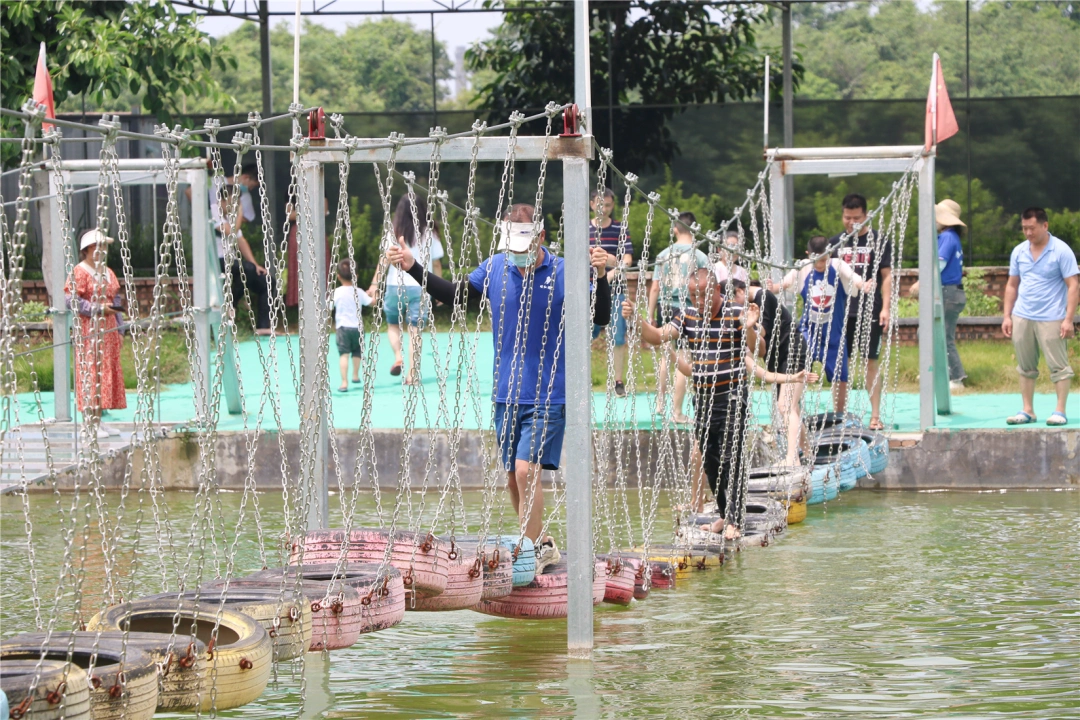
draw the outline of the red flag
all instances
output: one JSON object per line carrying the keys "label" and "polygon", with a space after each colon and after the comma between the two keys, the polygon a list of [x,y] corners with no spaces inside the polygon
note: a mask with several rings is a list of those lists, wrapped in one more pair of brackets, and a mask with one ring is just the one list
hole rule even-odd
{"label": "red flag", "polygon": [[[33,91],[33,101],[46,106],[46,117],[55,119],[55,112],[53,96],[53,85],[46,64],[45,43],[41,42]],[[52,124],[43,123],[43,129],[48,130],[52,128]]]}
{"label": "red flag", "polygon": [[932,145],[940,143],[956,134],[959,129],[942,73],[940,58],[936,52],[933,57],[934,63],[926,110],[924,150],[929,151]]}

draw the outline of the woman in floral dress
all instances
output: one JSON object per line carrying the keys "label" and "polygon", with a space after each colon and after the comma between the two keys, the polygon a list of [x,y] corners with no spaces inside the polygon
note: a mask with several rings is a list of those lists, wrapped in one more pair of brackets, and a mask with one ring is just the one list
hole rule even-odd
{"label": "woman in floral dress", "polygon": [[[80,240],[80,261],[64,289],[69,305],[78,312],[81,334],[75,345],[75,380],[78,409],[87,420],[96,419],[99,423],[103,410],[127,408],[120,354],[122,345],[121,331],[116,328],[124,326],[119,283],[113,271],[106,266],[107,245],[113,241],[98,229],[92,229],[83,234]],[[109,433],[99,429],[98,437],[106,437]]]}

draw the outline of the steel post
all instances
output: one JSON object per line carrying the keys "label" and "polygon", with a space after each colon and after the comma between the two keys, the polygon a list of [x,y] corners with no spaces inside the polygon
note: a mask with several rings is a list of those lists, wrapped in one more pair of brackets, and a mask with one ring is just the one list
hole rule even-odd
{"label": "steel post", "polygon": [[65,190],[50,172],[48,176],[48,194],[54,196],[41,203],[47,206],[47,212],[41,213],[42,235],[46,244],[42,256],[48,259],[47,279],[50,304],[52,311],[53,348],[54,418],[57,422],[72,422],[70,369],[71,347],[66,341],[71,337],[70,331],[73,313],[67,306],[64,290],[66,275],[65,243],[72,243],[72,238],[65,237],[60,221],[58,197]]}
{"label": "steel post", "polygon": [[[783,4],[782,17],[782,57],[783,67],[782,71],[783,115],[783,143],[785,148],[793,148],[793,98],[792,47],[793,43],[792,28],[792,2],[787,2]],[[779,227],[783,227],[787,256],[790,260],[794,253],[794,199],[793,176],[785,175],[783,180],[786,196],[785,214],[787,224]]]}
{"label": "steel post", "polygon": [[575,0],[574,7],[574,100],[585,119],[584,127],[587,134],[594,134],[591,97],[590,40],[589,41],[590,15],[588,0]]}
{"label": "steel post", "polygon": [[[771,202],[771,223],[775,233],[776,229],[781,229],[780,235],[771,248],[771,262],[778,264],[785,264],[791,260],[792,256],[790,237],[787,222],[787,211],[790,197],[788,185],[789,179],[784,171],[784,164],[780,162],[775,162],[770,169],[769,185],[772,193]],[[783,274],[778,268],[774,268],[769,272],[774,281],[779,282]]]}
{"label": "steel post", "polygon": [[192,236],[192,295],[197,361],[199,370],[193,378],[194,400],[197,420],[207,421],[209,417],[210,347],[211,343],[210,322],[210,287],[220,269],[211,263],[211,255],[216,259],[216,254],[212,239],[207,238],[211,233],[209,220],[208,177],[206,171],[193,170],[185,172],[191,188],[192,206],[191,230]]}
{"label": "steel post", "polygon": [[589,166],[587,160],[580,158],[563,159],[564,186],[565,326],[566,366],[566,425],[563,455],[566,492],[569,609],[567,629],[568,653],[573,657],[589,658],[593,645],[593,613],[592,590],[594,559],[592,543],[592,421],[590,283],[590,268],[588,260],[589,186]]}
{"label": "steel post", "polygon": [[935,420],[934,375],[938,370],[934,362],[934,297],[935,277],[938,273],[938,259],[935,251],[934,188],[934,175],[935,157],[931,154],[923,157],[919,175],[919,254],[918,258],[919,284],[925,298],[919,304],[919,328],[918,341],[919,345],[920,429],[925,430],[934,426]]}
{"label": "steel post", "polygon": [[328,426],[326,414],[322,409],[326,379],[318,371],[321,363],[325,363],[329,349],[322,340],[327,273],[325,248],[324,177],[323,163],[297,159],[300,164],[300,199],[297,247],[300,289],[299,308],[300,351],[300,421],[302,442],[313,441],[314,464],[309,477],[306,468],[301,468],[301,479],[309,500],[305,529],[310,530],[327,526],[329,468],[328,463]]}

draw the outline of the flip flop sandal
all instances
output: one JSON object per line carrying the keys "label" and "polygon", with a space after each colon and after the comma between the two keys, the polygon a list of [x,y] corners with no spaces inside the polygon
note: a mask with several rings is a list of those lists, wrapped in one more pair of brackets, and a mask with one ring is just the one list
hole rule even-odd
{"label": "flip flop sandal", "polygon": [[402,363],[398,362],[393,364],[390,370],[391,376],[400,376],[402,371]]}
{"label": "flip flop sandal", "polygon": [[1046,421],[1046,425],[1051,426],[1063,426],[1068,424],[1067,418],[1063,413],[1055,411],[1049,417]]}
{"label": "flip flop sandal", "polygon": [[1024,411],[1021,411],[1005,420],[1008,425],[1022,425],[1036,422],[1037,418],[1033,415],[1028,414]]}
{"label": "flip flop sandal", "polygon": [[879,419],[871,419],[869,426],[870,431],[884,431],[885,427],[884,423]]}
{"label": "flip flop sandal", "polygon": [[348,391],[348,385],[344,385],[338,388],[338,392],[342,392],[343,393]]}

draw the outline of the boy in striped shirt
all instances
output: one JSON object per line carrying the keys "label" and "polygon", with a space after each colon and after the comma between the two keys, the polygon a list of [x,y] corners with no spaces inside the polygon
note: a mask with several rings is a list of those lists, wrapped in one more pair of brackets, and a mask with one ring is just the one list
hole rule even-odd
{"label": "boy in striped shirt", "polygon": [[[745,358],[748,350],[752,356],[759,348],[758,324],[760,311],[756,305],[740,306],[733,298],[735,279],[720,287],[710,269],[704,268],[696,271],[689,280],[689,305],[685,312],[658,328],[643,319],[638,319],[643,340],[655,346],[682,337],[686,340],[691,360],[695,390],[695,434],[702,457],[704,471],[723,517],[704,529],[713,533],[724,532],[725,540],[738,538],[741,511],[740,490],[743,483],[743,442],[748,414],[749,401]],[[623,316],[632,322],[635,317],[635,304],[628,300],[622,306]]]}

